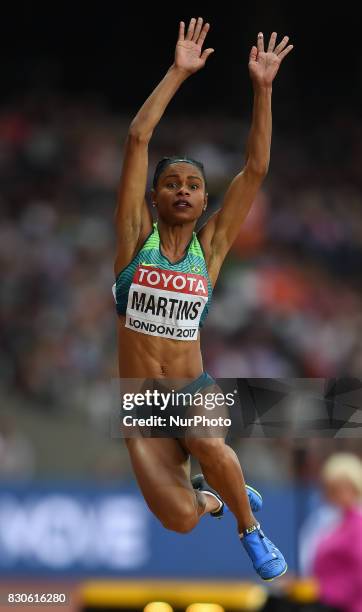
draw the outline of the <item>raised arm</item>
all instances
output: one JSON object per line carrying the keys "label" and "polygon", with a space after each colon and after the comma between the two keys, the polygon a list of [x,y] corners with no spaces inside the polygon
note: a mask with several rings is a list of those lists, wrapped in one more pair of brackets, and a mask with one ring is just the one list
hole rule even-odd
{"label": "raised arm", "polygon": [[225,195],[221,209],[207,221],[199,233],[199,238],[207,255],[209,263],[209,272],[211,280],[215,281],[223,261],[239,232],[242,224],[268,171],[272,129],[272,115],[271,108],[272,84],[283,58],[292,50],[293,45],[286,45],[289,39],[286,35],[279,44],[275,46],[277,35],[274,31],[271,35],[267,51],[264,50],[264,43],[263,34],[259,33],[256,46],[252,47],[249,58],[249,73],[253,84],[254,96],[252,119],[247,145],[245,166],[236,176],[231,183]]}
{"label": "raised arm", "polygon": [[115,266],[116,275],[131,260],[139,243],[151,231],[152,219],[145,199],[148,165],[148,145],[154,130],[161,118],[167,106],[182,83],[192,74],[202,68],[213,49],[207,49],[202,52],[202,47],[209,28],[209,23],[203,24],[202,18],[191,18],[186,35],[184,22],[180,22],[178,39],[175,52],[174,62],[162,80],[143,105],[131,123],[126,139],[122,172],[119,186],[115,218],[117,237],[117,248]]}

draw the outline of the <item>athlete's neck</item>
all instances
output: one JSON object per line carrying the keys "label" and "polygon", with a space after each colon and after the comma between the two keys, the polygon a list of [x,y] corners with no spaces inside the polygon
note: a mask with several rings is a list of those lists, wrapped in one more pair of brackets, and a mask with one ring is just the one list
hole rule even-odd
{"label": "athlete's neck", "polygon": [[192,237],[196,222],[191,222],[170,226],[160,219],[157,222],[160,239],[160,246],[162,254],[166,256],[171,261],[175,260],[176,261],[180,259],[184,255]]}

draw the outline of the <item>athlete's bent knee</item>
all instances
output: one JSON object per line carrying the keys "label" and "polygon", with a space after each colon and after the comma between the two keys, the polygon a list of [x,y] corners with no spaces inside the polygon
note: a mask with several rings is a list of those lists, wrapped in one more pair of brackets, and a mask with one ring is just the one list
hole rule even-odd
{"label": "athlete's bent knee", "polygon": [[163,525],[166,529],[180,533],[187,533],[191,531],[196,525],[198,521],[198,517],[196,509],[192,508],[188,509],[186,508],[181,511],[172,515],[163,518],[161,521]]}

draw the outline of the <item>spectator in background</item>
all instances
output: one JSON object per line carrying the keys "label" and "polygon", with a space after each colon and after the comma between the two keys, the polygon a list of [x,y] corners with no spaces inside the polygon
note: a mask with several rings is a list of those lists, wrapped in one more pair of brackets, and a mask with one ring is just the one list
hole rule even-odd
{"label": "spectator in background", "polygon": [[313,567],[313,572],[319,583],[319,595],[321,603],[335,608],[344,612],[362,612],[362,513],[360,504],[362,496],[362,463],[358,457],[350,453],[335,453],[327,460],[322,469],[323,490],[328,501],[339,509],[341,513],[340,520],[322,536],[317,546]]}

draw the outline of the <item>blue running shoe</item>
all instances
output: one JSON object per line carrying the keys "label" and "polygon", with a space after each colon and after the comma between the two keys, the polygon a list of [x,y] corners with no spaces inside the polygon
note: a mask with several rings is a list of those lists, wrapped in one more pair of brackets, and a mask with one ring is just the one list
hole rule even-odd
{"label": "blue running shoe", "polygon": [[[228,509],[225,503],[222,499],[220,495],[211,487],[207,483],[203,475],[204,474],[198,474],[191,479],[191,481],[193,488],[202,491],[206,491],[212,494],[219,500],[222,505],[220,506],[219,510],[210,513],[210,515],[217,518],[221,518],[226,510]],[[253,512],[257,512],[261,509],[262,505],[262,497],[260,493],[255,489],[246,484],[246,488],[249,500],[250,505]]]}
{"label": "blue running shoe", "polygon": [[278,549],[264,534],[259,524],[245,530],[242,534],[241,541],[248,555],[252,561],[254,568],[260,577],[265,581],[270,581],[285,574],[288,568],[285,560],[282,554]]}
{"label": "blue running shoe", "polygon": [[263,501],[261,494],[255,489],[249,485],[245,484],[247,485],[245,485],[249,500],[250,505],[252,512],[256,512],[260,511],[262,507]]}

